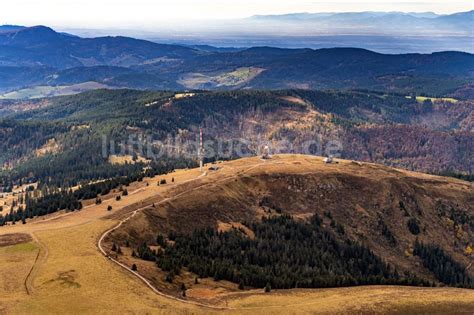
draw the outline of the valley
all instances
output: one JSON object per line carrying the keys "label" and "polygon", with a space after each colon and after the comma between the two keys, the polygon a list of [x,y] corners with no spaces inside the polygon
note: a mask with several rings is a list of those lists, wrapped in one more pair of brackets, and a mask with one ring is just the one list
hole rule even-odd
{"label": "valley", "polygon": [[[156,294],[138,278],[103,255],[97,247],[99,243],[110,254],[111,239],[120,242],[124,254],[109,257],[127,264],[136,263],[140,274],[152,271],[158,267],[130,256],[130,251],[123,242],[125,236],[147,238],[172,227],[178,231],[189,231],[190,225],[182,224],[192,217],[196,227],[237,222],[243,217],[254,217],[253,211],[244,207],[230,187],[261,183],[254,193],[263,189],[261,176],[321,176],[319,191],[327,185],[322,178],[334,184],[345,174],[358,177],[370,192],[370,181],[379,182],[388,176],[407,183],[411,181],[421,188],[436,192],[441,199],[454,200],[472,216],[472,184],[457,180],[391,169],[377,165],[338,160],[338,164],[325,165],[319,157],[283,155],[264,161],[254,158],[218,163],[219,171],[208,171],[202,176],[197,169],[181,170],[131,183],[127,195],[116,201],[117,189],[103,197],[103,203],[97,206],[93,200],[86,200],[81,211],[61,212],[30,220],[25,224],[8,225],[0,228],[0,239],[5,239],[5,235],[31,235],[33,239],[23,238],[18,242],[31,242],[2,246],[0,250],[5,252],[0,263],[5,266],[13,259],[26,267],[15,269],[14,278],[8,273],[1,273],[2,279],[8,279],[12,286],[5,287],[0,298],[3,312],[21,313],[27,311],[58,313],[66,309],[79,312],[92,312],[102,309],[122,311],[161,313],[207,313],[221,309],[238,313],[273,308],[279,313],[291,313],[292,307],[303,306],[309,312],[330,312],[345,310],[349,313],[371,308],[380,313],[388,309],[396,313],[415,311],[446,310],[447,312],[469,310],[474,302],[473,290],[449,288],[426,288],[391,286],[373,286],[348,288],[273,290],[269,293],[254,289],[238,290],[237,285],[224,280],[200,279],[198,285],[194,286],[194,277],[185,272],[177,278],[176,283],[167,288],[164,274],[151,281],[162,292],[171,297]],[[386,252],[382,243],[374,244],[370,241],[372,233],[362,228],[363,223],[356,223],[359,235],[345,220],[343,212],[331,210],[335,219],[345,225],[348,235],[362,237],[371,246],[377,252]],[[430,226],[435,218],[425,213],[420,219],[423,229],[420,239],[437,239],[440,232]],[[221,193],[225,193],[228,205],[239,205],[240,210],[219,206],[220,211],[204,212],[198,209],[208,202],[216,203]],[[353,220],[376,220],[377,214],[361,203],[360,208],[345,219]],[[395,224],[392,228],[402,247],[409,245],[416,237],[401,231],[407,227]],[[291,210],[298,220],[305,220],[305,205],[294,201],[291,193],[287,196],[296,207],[282,208],[284,212]],[[469,261],[460,248],[449,245],[445,250],[465,264]],[[190,282],[186,298],[180,297],[178,284],[181,280]],[[362,194],[358,197],[370,203],[372,198],[383,198],[382,191],[375,196]],[[260,215],[280,215],[264,205]],[[446,225],[445,237],[447,242],[454,233]],[[25,290],[20,278],[31,284],[31,292]],[[121,226],[100,238],[107,231],[127,219]],[[307,203],[308,211],[323,211]],[[407,202],[408,211],[414,211],[413,204]],[[431,208],[422,202],[423,213]],[[158,224],[148,225],[153,216]],[[157,185],[164,178],[168,184]],[[324,192],[330,200],[334,197],[328,192]],[[321,203],[324,210],[332,207]],[[404,264],[411,264],[409,256]],[[379,307],[376,301],[385,302]],[[211,304],[211,308],[199,304]],[[106,211],[109,204],[113,210]],[[270,202],[282,202],[277,199]],[[390,261],[390,256],[383,256]],[[420,274],[430,275],[425,271]]]}
{"label": "valley", "polygon": [[[472,93],[474,58],[470,52],[445,51],[426,54],[384,54],[360,48],[330,46],[334,48],[310,49],[306,48],[288,49],[265,46],[236,49],[220,49],[201,45],[188,46],[165,44],[121,36],[108,36],[92,38],[84,38],[56,31],[46,26],[10,28],[0,32],[0,97],[27,98],[42,96],[71,94],[89,89],[92,84],[104,87],[181,91],[187,89],[227,90],[246,89],[360,89],[420,96],[465,98]],[[472,14],[472,10],[461,17],[467,21]]]}

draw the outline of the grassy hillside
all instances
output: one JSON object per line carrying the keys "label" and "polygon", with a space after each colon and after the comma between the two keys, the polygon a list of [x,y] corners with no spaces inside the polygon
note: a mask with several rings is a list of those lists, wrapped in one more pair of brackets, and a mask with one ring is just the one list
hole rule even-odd
{"label": "grassy hillside", "polygon": [[[390,283],[471,286],[474,275],[469,267],[472,257],[474,218],[472,183],[403,171],[372,164],[361,164],[342,160],[335,164],[324,164],[321,158],[289,155],[275,157],[266,161],[254,158],[218,164],[221,170],[210,172],[199,181],[174,189],[175,197],[146,208],[111,233],[107,243],[109,249],[121,247],[120,253],[108,252],[130,266],[136,262],[139,271],[165,292],[179,294],[181,281],[193,289],[196,275],[209,285],[210,295],[218,294],[219,290],[227,290],[226,280],[248,287],[264,288],[268,282],[272,288],[342,286],[359,284]],[[351,257],[353,253],[364,252],[366,248],[371,251]],[[209,282],[204,278],[211,278],[218,282]],[[337,255],[347,255],[340,261]],[[153,262],[142,263],[139,258]],[[157,202],[150,198],[149,204]],[[358,266],[365,266],[362,272]]]}
{"label": "grassy hillside", "polygon": [[[5,285],[0,288],[0,311],[8,313],[54,313],[75,312],[96,313],[106,309],[111,312],[136,312],[164,314],[174,313],[187,314],[209,314],[223,312],[240,314],[271,311],[278,314],[308,313],[337,314],[341,312],[358,315],[362,311],[379,314],[392,313],[401,314],[417,312],[444,313],[469,312],[474,302],[473,290],[446,287],[428,288],[400,286],[363,286],[340,288],[273,290],[267,294],[261,289],[238,290],[238,284],[223,280],[216,282],[211,278],[200,278],[196,285],[194,276],[184,269],[171,284],[163,280],[166,275],[152,262],[131,257],[133,247],[120,243],[122,253],[118,259],[130,267],[135,262],[141,274],[154,274],[159,283],[160,294],[155,293],[127,268],[118,267],[110,258],[115,258],[115,252],[108,258],[100,253],[97,243],[103,233],[117,225],[138,210],[131,227],[137,231],[140,237],[150,231],[144,219],[149,218],[156,222],[166,217],[166,213],[159,211],[153,219],[149,216],[154,203],[156,208],[168,207],[176,201],[177,206],[187,199],[190,205],[203,197],[195,198],[196,189],[231,184],[237,174],[253,176],[261,161],[257,158],[218,164],[223,168],[201,177],[198,169],[181,170],[132,183],[127,187],[129,194],[116,201],[120,189],[114,189],[102,197],[102,204],[95,204],[93,200],[86,200],[81,211],[53,213],[45,217],[33,219],[26,224],[19,224],[0,227],[0,277]],[[420,174],[413,175],[417,180],[427,179],[438,183],[445,182],[451,191],[457,191],[460,182],[452,179],[440,179]],[[306,164],[292,164],[299,159],[289,159],[293,162],[282,164],[282,159],[275,161],[274,167],[307,170]],[[220,227],[222,231],[245,226],[221,222]],[[181,296],[180,282],[187,284],[186,297]],[[102,246],[108,251],[113,244],[101,241]],[[321,167],[318,172],[324,172],[325,166],[320,159],[316,159]],[[163,179],[167,179],[167,184],[157,185]],[[150,238],[155,239],[156,234],[150,233]],[[145,207],[148,216],[142,215]],[[205,305],[195,305],[196,300]],[[363,172],[369,171],[364,165]],[[108,206],[112,207],[112,211],[107,211]],[[329,224],[325,217],[324,225]]]}

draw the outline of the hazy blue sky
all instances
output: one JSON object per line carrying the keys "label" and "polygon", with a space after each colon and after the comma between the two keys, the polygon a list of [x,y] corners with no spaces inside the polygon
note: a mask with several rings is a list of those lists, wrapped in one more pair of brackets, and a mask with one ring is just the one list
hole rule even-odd
{"label": "hazy blue sky", "polygon": [[473,0],[419,0],[415,1],[399,0],[333,0],[329,1],[311,0],[39,0],[2,0],[0,7],[0,24],[13,24],[32,25],[41,24],[66,27],[147,27],[170,21],[179,21],[193,19],[224,19],[245,17],[257,14],[278,14],[300,12],[337,12],[360,11],[413,11],[417,12],[430,11],[438,13],[449,13],[473,10]]}

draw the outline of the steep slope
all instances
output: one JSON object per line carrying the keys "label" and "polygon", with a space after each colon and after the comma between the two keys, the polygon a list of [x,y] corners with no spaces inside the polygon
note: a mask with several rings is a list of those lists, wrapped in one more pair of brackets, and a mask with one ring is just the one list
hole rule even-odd
{"label": "steep slope", "polygon": [[[427,263],[419,248],[421,243],[425,246],[438,246],[452,265],[462,266],[462,272],[472,279],[474,274],[470,267],[474,237],[474,207],[474,187],[471,183],[399,170],[377,165],[340,160],[335,164],[324,164],[321,158],[295,155],[278,155],[269,160],[253,158],[215,164],[220,168],[216,171],[207,171],[207,175],[196,181],[177,186],[169,200],[162,200],[160,196],[146,200],[142,205],[145,209],[133,216],[110,234],[107,242],[109,251],[113,243],[128,250],[118,255],[110,251],[111,255],[128,264],[139,263],[138,259],[130,256],[132,250],[140,257],[151,260],[143,246],[144,242],[155,251],[161,270],[177,270],[160,263],[168,254],[174,266],[183,266],[181,281],[188,281],[194,278],[186,270],[196,270],[198,263],[186,255],[183,248],[174,255],[173,246],[185,240],[205,244],[212,238],[202,240],[198,230],[211,229],[240,233],[250,241],[263,235],[271,236],[271,229],[258,231],[266,221],[290,215],[297,222],[314,222],[314,215],[318,217],[320,227],[329,234],[327,241],[343,240],[363,245],[401,274],[409,273],[427,281],[450,283]],[[227,249],[220,247],[223,242],[232,251],[235,245],[230,234],[221,238],[219,243],[211,243],[199,259],[204,262],[215,250],[214,264],[218,264]],[[164,281],[165,274],[156,267],[149,266],[141,272],[161,289],[174,293],[179,292],[179,282],[171,286]],[[282,239],[280,248],[276,242],[271,255],[287,259],[284,248],[286,244]],[[290,240],[299,236],[288,231],[283,239]],[[239,276],[226,276],[224,271],[223,279],[232,280]],[[265,257],[256,256],[260,259],[260,266],[264,266]],[[242,266],[251,265],[252,258],[248,258]],[[163,236],[171,242],[164,246]],[[239,261],[238,256],[224,258]],[[314,256],[315,265],[322,257]],[[266,251],[267,247],[261,247],[259,251]],[[305,238],[316,237],[310,234]]]}
{"label": "steep slope", "polygon": [[[30,220],[25,224],[17,224],[0,227],[0,277],[2,281],[0,300],[0,311],[7,313],[31,313],[31,309],[47,313],[99,313],[105,310],[115,313],[190,314],[211,314],[218,311],[233,314],[254,314],[258,312],[280,314],[298,313],[313,314],[359,314],[361,309],[374,314],[399,313],[469,313],[474,302],[474,290],[448,287],[433,288],[400,286],[366,286],[314,289],[273,290],[267,294],[261,289],[238,290],[238,284],[223,280],[215,282],[212,278],[200,278],[197,285],[194,277],[185,270],[175,277],[172,284],[162,281],[166,274],[160,273],[154,262],[130,257],[135,244],[121,244],[119,260],[125,262],[125,268],[113,263],[116,252],[111,253],[107,259],[98,249],[98,241],[104,233],[112,229],[142,207],[149,205],[161,206],[160,202],[203,184],[208,180],[210,184],[227,184],[218,180],[252,168],[256,165],[249,159],[239,166],[236,162],[218,164],[224,167],[214,174],[210,172],[204,177],[199,175],[199,169],[185,169],[131,183],[127,188],[128,194],[119,200],[115,197],[122,194],[115,189],[102,197],[102,204],[95,204],[94,199],[84,201],[84,207],[81,211],[63,212]],[[137,263],[139,274],[150,275],[156,272],[156,279],[149,278],[153,283],[157,280],[171,291],[162,290],[161,293],[172,293],[171,297],[156,293],[130,270],[131,263]],[[186,298],[180,291],[181,280],[185,280]],[[101,241],[99,245],[109,251],[112,244]],[[10,199],[12,195],[2,195],[0,202]],[[229,228],[231,224],[220,224],[223,230]],[[156,185],[164,178],[168,183],[164,185]],[[29,234],[34,239],[29,243],[14,244],[30,240]],[[193,304],[196,300],[207,306]],[[139,211],[135,218],[142,217]],[[296,221],[300,226],[305,221]],[[326,217],[324,225],[329,224]],[[143,232],[135,226],[137,232]],[[109,205],[113,210],[107,211]]]}

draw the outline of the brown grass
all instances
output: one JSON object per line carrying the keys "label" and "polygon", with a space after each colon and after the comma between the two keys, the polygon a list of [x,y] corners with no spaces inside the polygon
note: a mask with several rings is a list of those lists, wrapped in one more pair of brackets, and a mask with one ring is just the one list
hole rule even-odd
{"label": "brown grass", "polygon": [[237,229],[243,232],[248,237],[252,239],[256,236],[255,235],[253,231],[241,223],[239,222],[231,222],[227,223],[219,221],[218,222],[218,230],[219,232],[223,232],[228,231],[233,229]]}
{"label": "brown grass", "polygon": [[33,239],[32,238],[29,234],[23,233],[14,233],[10,234],[0,235],[0,247],[9,246],[24,243],[29,242]]}
{"label": "brown grass", "polygon": [[246,294],[241,297],[235,296],[229,297],[228,306],[241,309],[248,313],[253,313],[263,308],[267,311],[282,314],[319,314],[323,313],[336,314],[358,314],[362,313],[371,314],[427,314],[468,313],[472,312],[474,305],[474,291],[451,288],[425,288],[390,286],[367,286],[361,287],[301,290],[278,291],[267,294],[260,290],[250,295]]}
{"label": "brown grass", "polygon": [[19,244],[0,247],[0,314],[8,314],[19,301],[27,299],[27,295],[24,282],[34,263],[38,253],[38,247],[33,243],[23,243]]}
{"label": "brown grass", "polygon": [[141,157],[142,156],[137,157],[136,161],[133,160],[133,156],[129,155],[124,155],[120,156],[116,155],[110,155],[108,161],[112,164],[119,165],[130,164],[134,164],[138,162],[148,163],[151,161]]}
{"label": "brown grass", "polygon": [[[261,196],[270,196],[284,211],[302,219],[307,219],[316,212],[323,216],[324,211],[330,210],[337,221],[345,226],[348,236],[371,247],[375,253],[401,270],[415,271],[435,282],[434,276],[421,266],[418,258],[403,253],[415,242],[415,236],[408,232],[403,213],[398,208],[398,198],[410,192],[412,186],[423,188],[423,194],[415,196],[419,205],[423,210],[422,225],[425,230],[419,239],[430,242],[435,241],[441,245],[462,264],[467,265],[469,258],[464,253],[465,247],[452,247],[452,233],[432,211],[436,207],[431,203],[438,198],[455,201],[462,208],[469,209],[470,194],[473,190],[473,184],[452,179],[404,171],[373,164],[339,160],[337,164],[324,164],[321,158],[300,156],[283,155],[264,161],[254,158],[222,163],[219,171],[209,173],[206,177],[186,185],[186,189],[176,188],[174,199],[145,210],[112,234],[112,239],[119,243],[128,238],[137,243],[144,241],[153,242],[158,233],[166,233],[171,229],[187,233],[196,228],[213,227],[225,231],[235,228],[250,231],[240,223],[257,220],[261,217],[276,214],[271,208],[258,206]],[[381,215],[400,242],[395,246],[388,246],[378,231],[378,219]],[[140,273],[151,280],[157,275],[148,268]],[[179,295],[179,282],[169,291]],[[331,220],[325,220],[324,225],[329,226]],[[165,279],[163,273],[156,279]],[[157,280],[157,287],[163,285]],[[387,214],[383,209],[391,209]],[[213,287],[207,294],[215,291]]]}
{"label": "brown grass", "polygon": [[47,154],[51,154],[59,152],[60,148],[59,144],[55,141],[57,140],[53,138],[51,139],[49,139],[48,142],[41,147],[36,150],[35,153],[36,156],[39,157],[43,156]]}
{"label": "brown grass", "polygon": [[[262,161],[258,158],[221,163],[221,169],[195,181],[187,182],[199,176],[198,170],[184,170],[134,183],[128,188],[129,194],[117,202],[113,197],[116,191],[106,198],[100,206],[90,202],[81,211],[70,213],[63,212],[30,221],[26,225],[20,224],[0,228],[1,239],[8,240],[7,244],[21,242],[15,245],[0,247],[0,313],[25,314],[103,313],[174,314],[178,313],[187,314],[213,313],[212,310],[166,298],[154,293],[133,275],[111,262],[98,251],[97,244],[99,236],[135,210],[172,196],[183,196],[192,191],[197,192],[202,188],[216,187],[234,181],[236,176],[244,178],[252,175],[283,170],[302,173],[308,172],[309,165],[316,163],[320,171],[338,172],[341,167],[349,167],[352,173],[362,172],[361,167],[344,161],[337,165],[323,165],[320,158],[284,156],[268,161]],[[238,313],[353,313],[364,312],[375,313],[392,312],[397,313],[416,312],[459,312],[474,309],[474,291],[449,288],[363,287],[329,289],[276,291],[265,295],[260,290],[238,291],[235,284],[224,282],[216,283],[210,279],[201,279],[198,285],[194,285],[194,275],[184,272],[179,281],[185,281],[189,287],[188,298],[208,302],[215,306],[230,307],[229,312]],[[410,176],[434,180],[445,186],[466,185],[466,189],[473,189],[470,185],[459,181],[428,176],[402,171],[386,171],[384,176]],[[32,277],[33,293],[28,296],[24,283],[38,255],[38,244],[29,241],[28,235],[33,234],[41,244],[42,256],[35,266],[36,271]],[[153,263],[137,262],[140,270],[157,270]],[[160,178],[166,178],[169,184],[156,186]],[[125,260],[130,259],[129,249],[124,248]],[[157,273],[158,282],[162,280],[163,274]],[[108,205],[114,206],[110,213],[106,209]],[[179,205],[174,199],[168,204]],[[168,214],[163,208],[163,217]],[[173,176],[176,183],[170,183]],[[294,165],[295,159],[301,163]]]}
{"label": "brown grass", "polygon": [[299,97],[289,96],[285,96],[280,98],[289,102],[298,104],[302,105],[306,105],[307,104],[303,99]]}

